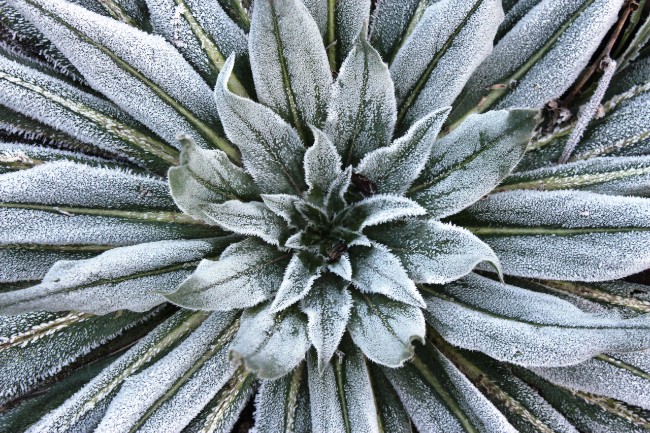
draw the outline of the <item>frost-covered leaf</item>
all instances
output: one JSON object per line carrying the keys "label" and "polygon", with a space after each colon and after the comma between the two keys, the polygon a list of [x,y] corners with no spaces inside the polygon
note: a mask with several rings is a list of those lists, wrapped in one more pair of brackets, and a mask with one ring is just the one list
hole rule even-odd
{"label": "frost-covered leaf", "polygon": [[427,291],[423,295],[428,305],[425,315],[428,322],[451,344],[468,349],[481,351],[496,359],[524,366],[540,366],[549,367],[570,365],[584,361],[602,352],[643,350],[650,347],[650,315],[629,319],[622,319],[615,313],[590,313],[582,311],[572,303],[557,297],[498,282],[476,275],[471,275],[459,281]]}
{"label": "frost-covered leaf", "polygon": [[[327,269],[342,278],[347,281],[352,281],[352,268],[351,263],[349,258],[349,254],[343,254],[339,259],[334,262],[327,264]],[[368,239],[368,245],[370,245],[370,241]]]}
{"label": "frost-covered leaf", "polygon": [[343,64],[336,81],[333,85],[325,130],[336,146],[345,166],[358,163],[366,154],[378,148],[388,146],[392,139],[396,116],[396,110],[393,84],[387,66],[373,47],[368,43],[365,33],[361,32],[353,48]]}
{"label": "frost-covered leaf", "polygon": [[202,324],[170,352],[145,370],[125,381],[116,396],[111,402],[101,422],[95,431],[101,433],[136,430],[142,432],[179,431],[187,425],[216,394],[231,376],[233,371],[228,358],[228,344],[237,330],[236,316],[235,312],[214,312]]}
{"label": "frost-covered leaf", "polygon": [[352,230],[360,230],[366,227],[380,224],[402,218],[413,216],[420,216],[426,214],[426,210],[414,201],[407,198],[396,195],[381,194],[366,198],[348,207],[345,212],[344,218],[346,222],[346,227]]}
{"label": "frost-covered leaf", "polygon": [[277,314],[272,314],[270,304],[267,303],[245,310],[241,318],[240,328],[231,346],[231,359],[236,363],[243,362],[245,367],[256,374],[260,379],[276,379],[289,372],[303,359],[310,344],[307,334],[307,323],[303,315],[297,311],[287,310]]}
{"label": "frost-covered leaf", "polygon": [[376,433],[380,432],[375,401],[366,362],[361,352],[354,345],[346,344],[343,353],[340,358],[334,358],[322,372],[314,356],[309,355],[307,360],[312,421],[312,432],[317,433],[342,432],[344,431]]}
{"label": "frost-covered leaf", "polygon": [[172,290],[191,274],[193,267],[206,255],[217,254],[231,242],[230,238],[189,241],[162,241],[112,249],[90,259],[73,261],[58,261],[47,273],[40,284],[25,289],[4,293],[0,300],[0,314],[16,314],[32,311],[63,311],[72,310],[100,314],[126,309],[140,312],[144,312],[165,301],[159,292],[167,292]]}
{"label": "frost-covered leaf", "polygon": [[326,135],[319,130],[312,128],[312,133],[315,138],[314,144],[305,152],[304,166],[305,174],[305,180],[309,188],[308,194],[310,198],[320,204],[332,186],[342,174],[341,165],[341,158],[337,150]]}
{"label": "frost-covered leaf", "polygon": [[211,90],[199,75],[184,59],[180,53],[160,36],[147,34],[131,26],[97,14],[69,2],[51,2],[43,0],[12,0],[12,4],[55,44],[79,70],[94,89],[99,90],[115,103],[167,141],[173,143],[177,134],[182,132],[190,135],[200,146],[218,146],[231,156],[235,156],[235,149],[214,131],[211,125],[219,124],[216,107],[211,95]]}
{"label": "frost-covered leaf", "polygon": [[431,149],[441,127],[449,112],[449,108],[444,108],[428,115],[414,124],[404,136],[397,140],[389,147],[380,148],[366,155],[356,168],[357,173],[364,175],[374,182],[379,193],[388,193],[403,194],[417,178],[429,158]]}
{"label": "frost-covered leaf", "polygon": [[401,47],[412,30],[412,23],[419,20],[429,2],[428,0],[383,0],[376,3],[371,25],[370,30],[369,40],[385,61],[389,63],[394,57],[399,47]]}
{"label": "frost-covered leaf", "polygon": [[591,59],[607,32],[616,20],[624,0],[543,0],[522,18],[512,30],[499,40],[492,53],[478,68],[467,84],[450,119],[455,121],[472,111],[482,112],[492,108],[498,109],[516,107],[542,108],[547,101],[560,97],[576,79]]}
{"label": "frost-covered leaf", "polygon": [[339,278],[327,275],[320,278],[314,285],[310,292],[301,302],[301,309],[308,317],[308,335],[312,345],[316,348],[318,361],[318,370],[322,373],[337,349],[346,328],[352,305],[352,298],[348,289],[349,283]]}
{"label": "frost-covered leaf", "polygon": [[371,380],[377,409],[377,413],[381,420],[381,424],[385,432],[398,433],[413,433],[411,420],[408,414],[405,410],[400,400],[393,387],[382,372],[379,366],[371,364],[368,365],[371,375]]}
{"label": "frost-covered leaf", "polygon": [[554,383],[567,388],[575,389],[594,394],[607,396],[646,409],[650,409],[650,354],[647,350],[638,352],[603,354],[579,364],[566,367],[544,368],[532,368],[531,370],[540,376]]}
{"label": "frost-covered leaf", "polygon": [[61,251],[52,250],[45,247],[41,250],[28,247],[24,248],[18,247],[14,248],[8,247],[4,247],[0,249],[0,262],[2,265],[0,268],[0,284],[5,283],[10,283],[24,285],[30,285],[37,284],[45,275],[53,264],[60,260],[78,260],[90,258],[98,253],[107,249],[99,247],[95,250]]}
{"label": "frost-covered leaf", "polygon": [[428,7],[415,29],[400,49],[390,67],[390,72],[395,82],[395,92],[399,109],[398,122],[404,130],[417,120],[437,109],[451,105],[462,89],[474,70],[492,50],[492,40],[503,17],[503,11],[499,0],[443,0],[434,3]]}
{"label": "frost-covered leaf", "polygon": [[[106,164],[106,166],[120,166],[117,164],[112,164],[106,159],[77,152],[57,149],[31,144],[16,142],[0,142],[0,174],[21,170],[25,170],[49,162],[64,161],[81,163],[87,165],[95,166],[101,164]],[[21,117],[17,112],[12,115],[16,118]],[[2,115],[0,107],[0,118]]]}
{"label": "frost-covered leaf", "polygon": [[252,15],[249,39],[249,52],[254,81],[259,101],[271,108],[285,120],[292,123],[304,140],[307,133],[307,125],[311,124],[318,128],[322,127],[325,119],[330,88],[331,78],[325,50],[319,30],[306,7],[298,0],[261,0],[256,2]]}
{"label": "frost-covered leaf", "polygon": [[360,32],[364,32],[364,39],[367,31],[367,24],[370,19],[371,0],[338,0],[333,3],[329,2],[332,11],[328,16],[328,31],[325,39],[328,56],[332,70],[336,70],[342,64],[353,49],[356,41]]}
{"label": "frost-covered leaf", "polygon": [[88,416],[93,414],[95,410],[103,408],[126,378],[130,376],[155,357],[173,344],[181,340],[203,322],[208,314],[203,312],[192,312],[185,310],[174,315],[141,339],[130,349],[94,378],[80,390],[54,410],[49,413],[30,428],[29,432],[34,433],[46,431],[60,433],[66,432],[70,429],[82,425]]}
{"label": "frost-covered leaf", "polygon": [[470,117],[456,130],[434,144],[429,161],[421,174],[409,191],[407,195],[427,209],[431,217],[440,218],[455,214],[491,191],[516,165],[523,155],[536,123],[537,112],[530,110],[513,110],[511,111],[495,111]]}
{"label": "frost-covered leaf", "polygon": [[509,191],[493,195],[475,204],[455,220],[485,241],[499,257],[505,274],[538,278],[580,281],[601,281],[620,278],[645,270],[650,266],[650,200],[643,198],[612,196],[580,191]]}
{"label": "frost-covered leaf", "polygon": [[64,313],[58,314],[40,312],[8,317],[0,316],[0,391],[0,405],[16,398],[36,388],[44,381],[59,373],[66,367],[85,357],[92,350],[112,340],[129,329],[143,323],[146,316],[140,313],[121,312],[100,316],[93,316],[83,313]]}
{"label": "frost-covered leaf", "polygon": [[268,209],[285,220],[290,227],[297,227],[301,225],[300,216],[294,204],[301,200],[299,196],[287,194],[262,194],[261,197],[264,203]]}
{"label": "frost-covered leaf", "polygon": [[297,252],[292,257],[286,269],[282,283],[279,287],[271,306],[272,313],[278,312],[290,306],[304,297],[311,289],[314,283],[320,276],[322,264],[322,260],[309,253],[303,252]]}
{"label": "frost-covered leaf", "polygon": [[[239,70],[246,70],[244,63],[247,58],[247,39],[245,34],[226,13],[217,1],[207,2],[192,0],[179,1],[173,0],[147,0],[151,23],[155,32],[162,35],[176,47],[184,56],[201,74],[209,84],[214,84],[218,73],[222,68],[227,56],[234,52],[240,60]],[[246,93],[241,82],[232,75],[230,84],[233,91],[245,97]]]}
{"label": "frost-covered leaf", "polygon": [[403,366],[404,362],[412,358],[414,351],[412,344],[416,339],[424,343],[425,326],[424,318],[419,308],[389,299],[381,295],[353,293],[353,307],[348,326],[348,330],[355,344],[360,347],[364,354],[374,362],[391,367]]}
{"label": "frost-covered leaf", "polygon": [[[232,71],[234,56],[230,55],[219,75],[215,89],[215,96],[219,112],[227,136],[241,150],[243,163],[248,173],[252,176],[263,193],[276,194],[280,193],[295,194],[301,192],[304,184],[302,167],[304,151],[304,146],[296,131],[273,111],[263,105],[236,95],[227,88],[226,83]],[[262,4],[269,0],[263,0],[258,4]]]}
{"label": "frost-covered leaf", "polygon": [[259,197],[259,190],[249,175],[242,169],[231,162],[226,154],[220,150],[207,150],[199,148],[191,139],[181,138],[184,145],[180,158],[180,165],[170,169],[168,175],[171,193],[177,206],[186,213],[207,222],[212,222],[201,207],[207,203],[221,203],[227,200],[253,200]]}
{"label": "frost-covered leaf", "polygon": [[311,426],[309,408],[310,401],[307,383],[307,370],[303,362],[294,371],[278,379],[261,381],[260,389],[255,400],[255,431],[262,433],[275,433],[286,432],[307,433],[311,432]]}
{"label": "frost-covered leaf", "polygon": [[467,274],[479,263],[487,261],[495,268],[499,270],[499,260],[489,246],[465,229],[449,224],[444,224],[434,220],[423,221],[419,220],[413,220],[402,222],[393,222],[386,226],[381,226],[369,229],[368,234],[370,238],[388,247],[392,254],[400,259],[410,279],[417,283],[436,284],[443,284],[457,279]]}
{"label": "frost-covered leaf", "polygon": [[348,166],[343,172],[338,175],[336,179],[332,184],[325,197],[325,207],[331,210],[338,211],[342,210],[347,203],[345,196],[351,184],[352,174],[352,166]]}
{"label": "frost-covered leaf", "polygon": [[635,157],[607,157],[591,159],[515,173],[504,180],[496,190],[501,191],[520,189],[534,189],[547,191],[561,189],[584,190],[611,195],[627,195],[650,196],[650,156],[637,156]]}
{"label": "frost-covered leaf", "polygon": [[273,212],[262,202],[249,202],[247,203],[236,200],[230,200],[220,204],[205,204],[200,207],[204,213],[210,220],[226,230],[242,235],[258,237],[270,244],[278,246],[286,239],[288,235],[286,222],[280,217]]}
{"label": "frost-covered leaf", "polygon": [[360,246],[351,248],[349,254],[352,267],[352,283],[363,293],[371,293],[384,295],[394,300],[421,308],[425,306],[424,301],[398,258],[381,245],[376,244],[369,248]]}
{"label": "frost-covered leaf", "polygon": [[309,12],[316,23],[321,34],[324,35],[327,30],[328,26],[328,8],[329,4],[327,1],[317,0],[301,0]]}
{"label": "frost-covered leaf", "polygon": [[176,149],[146,131],[144,127],[113,104],[59,79],[0,55],[0,87],[3,97],[0,103],[13,110],[69,134],[84,143],[88,143],[102,150],[124,156],[146,167],[161,173],[176,159],[178,153]]}
{"label": "frost-covered leaf", "polygon": [[225,311],[236,309],[251,307],[271,297],[278,289],[282,283],[284,271],[289,259],[289,254],[282,253],[275,248],[254,238],[249,238],[225,249],[218,261],[208,260],[203,260],[193,274],[188,278],[173,292],[164,295],[170,302],[190,309],[217,310]]}
{"label": "frost-covered leaf", "polygon": [[400,369],[382,369],[394,387],[418,431],[434,432],[469,431],[485,433],[501,432],[516,433],[515,429],[498,409],[441,353],[435,348],[429,345],[424,349],[419,350],[412,361]]}
{"label": "frost-covered leaf", "polygon": [[0,203],[13,203],[36,204],[107,209],[134,210],[150,209],[175,210],[166,183],[160,178],[137,174],[123,170],[96,167],[65,161],[57,161],[37,165],[30,169],[0,175]]}

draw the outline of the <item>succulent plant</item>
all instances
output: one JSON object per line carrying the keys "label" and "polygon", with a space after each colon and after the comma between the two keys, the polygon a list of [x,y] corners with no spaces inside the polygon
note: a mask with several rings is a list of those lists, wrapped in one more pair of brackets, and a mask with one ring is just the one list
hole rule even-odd
{"label": "succulent plant", "polygon": [[269,0],[109,0],[0,0],[0,429],[9,432],[338,432],[643,432],[650,427],[650,290],[630,277],[650,268],[650,174],[650,52],[644,47],[650,34],[645,1],[609,0]]}

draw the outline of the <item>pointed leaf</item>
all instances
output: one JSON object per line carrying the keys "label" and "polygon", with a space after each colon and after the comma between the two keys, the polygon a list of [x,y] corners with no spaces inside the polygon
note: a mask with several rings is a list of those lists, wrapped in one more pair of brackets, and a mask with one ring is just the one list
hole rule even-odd
{"label": "pointed leaf", "polygon": [[294,204],[301,200],[298,196],[287,194],[262,194],[261,197],[264,203],[268,209],[285,220],[289,226],[298,227],[301,223],[299,214]]}
{"label": "pointed leaf", "polygon": [[40,281],[57,261],[64,260],[80,260],[90,258],[96,255],[99,251],[104,251],[109,248],[98,248],[94,251],[90,250],[64,251],[48,250],[46,247],[40,250],[35,248],[16,248],[4,247],[0,249],[0,263],[2,263],[2,267],[0,267],[0,283],[15,283],[28,285],[38,284]]}
{"label": "pointed leaf", "polygon": [[226,154],[219,150],[207,150],[199,148],[191,139],[185,137],[180,140],[184,145],[180,159],[180,165],[169,170],[168,176],[171,193],[177,206],[185,213],[207,222],[212,222],[200,206],[207,203],[220,203],[233,199],[246,201],[256,199],[259,195],[259,191],[254,182],[246,172],[231,162]]}
{"label": "pointed leaf", "polygon": [[420,216],[426,214],[426,210],[415,202],[407,198],[395,195],[382,194],[366,198],[348,207],[344,217],[347,223],[346,225],[349,229],[360,230],[366,227],[380,224],[402,218],[413,216]]}
{"label": "pointed leaf", "polygon": [[219,204],[207,204],[200,206],[206,216],[213,222],[227,230],[239,234],[258,237],[270,244],[278,246],[285,240],[288,235],[287,226],[286,222],[280,217],[274,213],[261,202],[249,202],[247,203],[236,200],[232,200]]}
{"label": "pointed leaf", "polygon": [[319,0],[301,0],[309,12],[316,23],[321,34],[324,35],[327,30],[328,24],[328,2]]}
{"label": "pointed leaf", "polygon": [[403,303],[391,300],[381,295],[371,294],[353,294],[354,303],[348,326],[348,330],[354,342],[368,358],[377,363],[391,367],[403,366],[404,362],[412,358],[414,351],[412,344],[414,340],[424,341],[425,329],[424,318],[420,309]]}
{"label": "pointed leaf", "polygon": [[362,247],[350,248],[350,259],[352,266],[352,282],[362,293],[374,293],[383,295],[400,302],[423,308],[425,307],[424,301],[397,257],[391,253],[382,245],[374,244],[372,248]]}
{"label": "pointed leaf", "polygon": [[579,191],[511,191],[496,194],[476,203],[457,221],[489,244],[500,259],[504,273],[526,277],[583,281],[602,281],[624,277],[647,269],[650,264],[650,199],[627,197],[611,196]]}
{"label": "pointed leaf", "polygon": [[284,375],[294,368],[299,362],[303,360],[310,343],[307,334],[307,324],[304,316],[295,311],[286,310],[276,315],[271,313],[269,304],[265,304],[245,310],[242,316],[240,328],[231,346],[231,359],[236,363],[243,361],[245,367],[256,374],[260,379],[275,379]]}
{"label": "pointed leaf", "polygon": [[308,123],[320,129],[325,119],[331,79],[325,51],[319,29],[305,6],[298,0],[263,0],[256,3],[251,20],[251,28],[249,36],[249,51],[257,95],[261,103],[271,108],[285,120],[291,122],[303,139],[306,137]]}
{"label": "pointed leaf", "polygon": [[353,48],[360,32],[367,33],[367,24],[370,20],[371,0],[338,0],[333,3],[328,1],[330,12],[328,19],[328,31],[326,37],[326,43],[329,60],[332,70],[340,70],[339,66],[343,63]]}
{"label": "pointed leaf", "polygon": [[404,136],[397,140],[389,147],[380,148],[366,155],[355,170],[375,183],[379,193],[388,193],[403,194],[417,178],[428,160],[434,142],[446,117],[449,112],[449,108],[444,108],[428,115],[414,124]]}
{"label": "pointed leaf", "polygon": [[332,184],[325,197],[325,207],[332,211],[339,211],[343,209],[347,203],[345,196],[351,184],[352,171],[352,167],[348,166],[336,179]]}
{"label": "pointed leaf", "polygon": [[400,47],[401,47],[412,30],[412,22],[417,22],[423,13],[429,0],[383,0],[376,3],[374,12],[371,23],[369,40],[379,53],[384,60],[389,63],[394,57]]}
{"label": "pointed leaf", "polygon": [[248,173],[252,176],[263,193],[275,194],[279,193],[300,194],[304,186],[302,165],[304,152],[304,146],[295,130],[268,107],[231,93],[226,84],[232,71],[234,56],[230,55],[219,75],[215,89],[215,96],[220,116],[227,136],[241,150],[243,163]]}
{"label": "pointed leaf", "polygon": [[232,245],[225,250],[218,261],[203,260],[193,274],[188,278],[173,292],[164,295],[170,302],[190,309],[217,310],[225,311],[250,307],[270,298],[276,292],[282,281],[285,268],[289,258],[288,254],[282,253],[275,248],[256,239],[251,238]]}
{"label": "pointed leaf", "polygon": [[431,217],[440,218],[455,214],[491,191],[516,165],[522,157],[535,125],[537,112],[530,110],[513,110],[511,111],[496,111],[470,117],[464,122],[462,126],[434,144],[430,158],[424,170],[407,195],[427,209]]}
{"label": "pointed leaf", "polygon": [[279,287],[271,306],[271,311],[275,313],[287,308],[307,295],[314,283],[320,276],[322,264],[321,260],[309,253],[297,252],[292,257],[286,269],[282,283]]}
{"label": "pointed leaf", "polygon": [[503,11],[499,0],[442,0],[429,6],[411,35],[400,49],[390,67],[390,72],[395,82],[395,90],[399,111],[398,120],[404,130],[416,121],[433,111],[452,104],[475,69],[492,50],[492,40],[503,17]]}
{"label": "pointed leaf", "polygon": [[376,433],[380,432],[373,393],[368,370],[362,353],[354,345],[348,344],[341,358],[332,360],[326,367],[324,371],[320,371],[314,356],[309,356],[307,360],[309,379],[309,385],[313,433],[341,432],[346,431]]}
{"label": "pointed leaf", "polygon": [[321,375],[337,349],[346,329],[352,305],[352,298],[348,289],[349,283],[333,276],[324,276],[317,281],[311,291],[301,302],[301,309],[308,317],[308,335],[312,345],[316,348],[318,361],[318,369]]}
{"label": "pointed leaf", "polygon": [[557,297],[508,285],[475,275],[471,275],[458,281],[423,294],[427,303],[426,318],[447,341],[456,346],[473,350],[479,350],[498,360],[526,366],[563,366],[579,363],[605,351],[631,351],[650,348],[650,318],[642,316],[634,319],[623,319],[614,313],[604,314],[584,312],[571,303]]}
{"label": "pointed leaf", "polygon": [[368,234],[372,239],[388,247],[392,254],[400,259],[410,279],[417,283],[434,284],[441,284],[453,281],[467,274],[479,263],[486,261],[499,270],[499,260],[490,247],[468,231],[459,227],[434,221],[411,220],[404,222],[394,222],[389,225],[369,229]]}
{"label": "pointed leaf", "polygon": [[190,241],[163,241],[113,249],[90,259],[74,261],[58,261],[45,276],[42,283],[25,289],[4,293],[0,300],[0,314],[17,314],[30,311],[63,311],[72,310],[100,314],[126,309],[140,312],[144,312],[166,301],[161,294],[152,291],[165,292],[170,291],[191,274],[192,268],[207,254],[217,254],[233,240],[226,238]]}
{"label": "pointed leaf", "polygon": [[412,426],[410,417],[404,408],[400,400],[393,387],[382,372],[379,366],[372,364],[368,365],[371,375],[371,379],[378,415],[381,420],[381,425],[385,432],[398,433],[413,433]]}
{"label": "pointed leaf", "polygon": [[336,261],[332,263],[328,263],[327,268],[330,271],[347,281],[352,281],[352,268],[349,256],[348,254],[344,254]]}
{"label": "pointed leaf", "polygon": [[341,158],[336,149],[327,136],[319,130],[312,128],[312,133],[315,138],[315,142],[305,153],[304,166],[306,183],[309,187],[308,194],[318,203],[322,202],[326,194],[342,173],[341,166]]}
{"label": "pointed leaf", "polygon": [[337,79],[332,88],[332,93],[325,130],[337,147],[345,166],[357,164],[366,154],[380,147],[388,146],[392,138],[396,115],[395,100],[392,81],[386,65],[376,51],[368,42],[363,31],[359,36],[352,50],[343,64]]}

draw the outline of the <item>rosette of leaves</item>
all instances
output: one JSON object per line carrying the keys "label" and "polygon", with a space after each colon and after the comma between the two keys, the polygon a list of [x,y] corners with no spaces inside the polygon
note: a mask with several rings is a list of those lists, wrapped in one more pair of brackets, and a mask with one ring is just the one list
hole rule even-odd
{"label": "rosette of leaves", "polygon": [[[622,279],[650,267],[650,182],[647,25],[643,11],[622,0],[439,0],[309,0],[256,0],[248,10],[237,0],[77,0],[1,0],[0,55],[0,292],[0,430],[42,432],[225,432],[253,427],[258,432],[635,432],[650,429],[650,295],[645,287]],[[541,107],[569,90],[618,23],[617,70],[600,119],[590,124],[568,163],[556,164],[575,122],[539,129]]]}

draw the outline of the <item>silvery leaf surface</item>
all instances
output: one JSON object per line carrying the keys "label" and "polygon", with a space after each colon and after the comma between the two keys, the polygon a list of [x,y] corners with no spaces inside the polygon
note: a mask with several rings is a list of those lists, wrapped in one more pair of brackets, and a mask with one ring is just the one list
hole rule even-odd
{"label": "silvery leaf surface", "polygon": [[282,283],[279,287],[271,306],[272,312],[278,312],[290,306],[305,297],[311,289],[314,283],[320,276],[323,263],[322,260],[309,253],[299,251],[293,255],[286,269]]}
{"label": "silvery leaf surface", "polygon": [[473,205],[455,221],[471,231],[488,244],[498,256],[505,274],[529,277],[579,281],[601,281],[625,277],[648,268],[650,254],[647,241],[650,237],[648,226],[650,215],[650,200],[644,198],[611,196],[582,191],[508,191],[495,194]]}
{"label": "silvery leaf surface", "polygon": [[304,140],[308,132],[306,127],[310,124],[320,129],[325,121],[331,77],[324,45],[317,25],[304,5],[298,0],[262,0],[257,2],[253,10],[249,40],[249,52],[252,71],[258,98],[261,103],[273,109],[286,121],[292,123]]}
{"label": "silvery leaf surface", "polygon": [[345,166],[358,163],[366,154],[378,148],[388,146],[392,139],[396,117],[396,107],[392,80],[387,66],[373,47],[368,43],[365,33],[361,32],[353,48],[343,64],[336,81],[333,85],[325,130],[336,146]]}
{"label": "silvery leaf surface", "polygon": [[247,201],[259,198],[259,190],[251,177],[241,168],[232,163],[224,152],[220,150],[207,150],[199,147],[191,141],[184,139],[185,144],[180,156],[180,165],[170,168],[168,175],[169,188],[176,204],[183,212],[208,223],[212,221],[202,207],[209,203],[220,203],[230,200],[236,200]]}
{"label": "silvery leaf surface", "polygon": [[324,204],[325,196],[342,174],[341,164],[342,165],[341,157],[336,148],[327,136],[322,131],[312,128],[312,133],[315,138],[314,143],[305,153],[304,165],[305,175],[305,180],[309,188],[308,193],[308,197],[319,204]]}
{"label": "silvery leaf surface", "polygon": [[423,341],[425,333],[425,324],[423,315],[419,308],[392,300],[382,295],[353,293],[353,306],[348,326],[348,330],[354,342],[369,359],[379,364],[391,367],[399,367],[412,358],[414,351],[412,344],[415,340]]}
{"label": "silvery leaf surface", "polygon": [[396,195],[384,194],[378,194],[364,199],[358,202],[353,204],[347,208],[343,217],[347,222],[346,226],[352,230],[361,230],[366,227],[380,224],[402,218],[414,216],[420,216],[425,214],[427,211],[414,201],[404,197]]}
{"label": "silvery leaf surface", "polygon": [[390,72],[395,82],[395,91],[398,108],[398,126],[405,130],[416,121],[433,111],[452,104],[463,88],[473,71],[492,50],[492,40],[503,17],[503,12],[500,2],[495,0],[444,0],[432,3],[428,8],[412,33],[398,52],[390,67]]}
{"label": "silvery leaf surface", "polygon": [[399,258],[409,278],[416,283],[441,284],[456,280],[468,274],[478,263],[487,262],[495,268],[499,270],[499,260],[490,247],[470,232],[462,228],[449,224],[444,224],[434,220],[410,220],[403,222],[394,222],[384,225],[368,229],[367,234],[374,241],[386,246],[390,250],[391,254]]}
{"label": "silvery leaf surface", "polygon": [[17,314],[36,310],[49,311],[65,311],[72,310],[98,314],[106,314],[114,311],[127,309],[133,311],[144,312],[165,301],[159,292],[169,292],[190,275],[194,266],[206,255],[217,254],[231,242],[229,238],[220,239],[164,241],[136,245],[112,249],[90,259],[71,261],[58,261],[47,273],[40,284],[20,290],[4,293],[0,300],[0,314]]}
{"label": "silvery leaf surface", "polygon": [[270,298],[279,289],[290,254],[282,253],[274,247],[254,238],[248,238],[225,249],[218,260],[203,260],[193,274],[188,278],[174,291],[163,296],[172,303],[188,308],[207,310],[220,310],[225,311],[250,307]]}
{"label": "silvery leaf surface", "polygon": [[[361,32],[366,38],[367,26],[370,19],[371,0],[339,0],[335,2],[334,21],[328,21],[329,30],[326,41],[327,43],[328,56],[330,56],[330,65],[341,66],[351,51],[354,50],[356,40]],[[332,60],[332,50],[336,53],[335,58],[335,64]],[[330,33],[333,26],[334,34]],[[331,45],[334,40],[335,44]]]}
{"label": "silvery leaf surface", "polygon": [[419,177],[408,191],[407,196],[422,205],[431,217],[440,218],[455,214],[488,193],[513,170],[523,155],[536,123],[537,112],[532,110],[513,110],[511,111],[495,111],[470,117],[456,130],[434,143],[429,161]]}
{"label": "silvery leaf surface", "polygon": [[499,360],[529,367],[550,367],[565,366],[580,363],[602,352],[644,350],[650,346],[650,338],[647,330],[650,326],[650,316],[646,315],[631,319],[624,319],[615,313],[591,313],[582,311],[572,303],[554,296],[500,283],[478,275],[471,275],[459,281],[427,291],[423,295],[428,305],[425,315],[428,322],[451,344],[467,349],[480,351]]}
{"label": "silvery leaf surface", "polygon": [[262,200],[268,209],[285,220],[290,227],[298,227],[302,224],[299,213],[294,205],[302,199],[298,196],[289,194],[262,194],[261,196]]}
{"label": "silvery leaf surface", "polygon": [[303,190],[304,178],[302,166],[304,151],[304,146],[296,130],[271,109],[261,104],[234,94],[227,87],[228,78],[232,72],[234,56],[230,56],[219,75],[215,89],[215,97],[222,122],[227,136],[238,148],[242,155],[242,161],[247,171],[255,180],[262,193],[271,194],[298,194]]}
{"label": "silvery leaf surface", "polygon": [[357,173],[364,175],[374,182],[379,193],[389,193],[402,194],[406,192],[424,168],[441,127],[449,112],[450,108],[443,108],[424,117],[413,125],[404,136],[394,141],[391,146],[380,148],[366,155],[356,168]]}
{"label": "silvery leaf surface", "polygon": [[352,267],[352,282],[357,289],[363,293],[369,293],[380,294],[399,302],[422,308],[425,304],[415,285],[404,268],[401,261],[384,246],[375,244],[371,248],[360,246],[351,248],[349,254]]}
{"label": "silvery leaf surface", "polygon": [[410,417],[404,408],[395,390],[384,374],[381,370],[380,366],[371,364],[368,367],[371,374],[371,379],[376,401],[377,412],[384,430],[397,433],[413,433],[412,425]]}
{"label": "silvery leaf surface", "polygon": [[254,372],[260,379],[277,379],[290,371],[302,361],[310,344],[307,334],[307,322],[303,314],[296,311],[286,310],[277,314],[271,313],[270,302],[245,310],[242,316],[239,330],[231,346],[231,359],[236,363],[243,363],[248,370]]}
{"label": "silvery leaf surface", "polygon": [[[0,174],[33,168],[38,165],[48,162],[64,161],[81,163],[87,165],[96,166],[102,164],[117,168],[123,166],[120,164],[111,164],[108,160],[101,157],[95,156],[67,150],[62,150],[33,144],[29,144],[17,142],[4,142],[0,141]],[[14,117],[21,117],[19,114]]]}
{"label": "silvery leaf surface", "polygon": [[372,19],[372,24],[370,28],[369,40],[379,53],[384,60],[388,63],[393,59],[398,49],[405,41],[409,34],[411,23],[424,13],[428,0],[384,0],[377,2]]}
{"label": "silvery leaf surface", "polygon": [[318,363],[318,370],[322,374],[337,349],[346,329],[352,306],[352,297],[348,289],[349,283],[339,278],[325,275],[316,281],[310,292],[301,302],[301,309],[308,317],[308,336],[317,353]]}

